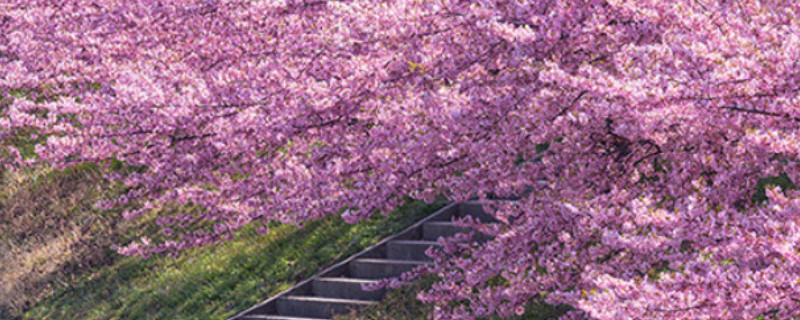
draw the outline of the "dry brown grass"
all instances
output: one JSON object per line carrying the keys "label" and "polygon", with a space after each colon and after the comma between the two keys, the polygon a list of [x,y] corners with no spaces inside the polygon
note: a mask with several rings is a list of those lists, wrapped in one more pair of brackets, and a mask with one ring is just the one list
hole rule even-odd
{"label": "dry brown grass", "polygon": [[0,318],[4,314],[17,315],[42,298],[58,288],[68,288],[75,277],[90,276],[80,272],[96,265],[111,263],[115,255],[108,254],[109,247],[118,236],[125,224],[115,214],[104,214],[93,208],[96,202],[114,191],[102,177],[101,170],[93,166],[83,166],[59,172],[42,168],[0,173],[0,245]]}

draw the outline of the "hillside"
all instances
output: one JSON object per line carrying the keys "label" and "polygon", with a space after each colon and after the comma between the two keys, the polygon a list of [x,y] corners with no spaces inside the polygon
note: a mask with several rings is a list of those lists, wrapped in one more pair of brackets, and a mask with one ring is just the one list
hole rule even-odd
{"label": "hillside", "polygon": [[339,217],[330,217],[307,224],[301,229],[288,225],[276,226],[269,234],[261,235],[251,228],[238,232],[234,241],[189,251],[177,258],[155,257],[146,260],[120,256],[110,249],[111,245],[155,233],[147,219],[135,222],[123,221],[117,212],[102,212],[92,207],[96,201],[120,191],[120,187],[112,185],[102,179],[103,168],[93,165],[85,165],[60,172],[42,168],[16,172],[4,172],[0,191],[0,319],[224,319],[289,286],[337,260],[356,252],[401,229],[438,208],[442,204],[409,203],[390,216],[379,215],[356,225],[345,224]]}

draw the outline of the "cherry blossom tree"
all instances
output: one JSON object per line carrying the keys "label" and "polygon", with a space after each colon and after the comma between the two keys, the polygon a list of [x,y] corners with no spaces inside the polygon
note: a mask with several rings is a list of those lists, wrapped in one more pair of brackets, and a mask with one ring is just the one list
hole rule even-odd
{"label": "cherry blossom tree", "polygon": [[428,271],[442,279],[419,298],[436,305],[435,319],[466,319],[523,312],[527,302],[536,299],[574,307],[563,319],[794,319],[800,315],[800,196],[792,182],[800,179],[800,100],[800,2],[775,0],[478,0],[313,1],[309,0],[3,0],[0,5],[0,140],[29,135],[38,142],[35,158],[23,158],[11,142],[0,151],[7,167],[43,162],[60,168],[88,162],[110,165],[118,162],[138,169],[129,174],[108,176],[128,186],[128,192],[99,206],[123,209],[129,220],[173,204],[202,208],[158,217],[164,239],[144,239],[118,249],[124,255],[170,253],[229,239],[235,230],[255,223],[263,232],[274,222],[298,224],[336,213],[352,223],[396,207],[406,198],[430,200],[441,195],[453,200],[521,195],[520,201],[491,204],[490,211],[503,223],[491,225],[460,221],[496,238],[479,246],[461,237],[448,241]]}

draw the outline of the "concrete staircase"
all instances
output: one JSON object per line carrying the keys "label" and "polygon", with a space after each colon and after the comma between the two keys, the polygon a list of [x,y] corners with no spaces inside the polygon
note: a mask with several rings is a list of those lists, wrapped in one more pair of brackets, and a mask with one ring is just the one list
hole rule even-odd
{"label": "concrete staircase", "polygon": [[392,236],[365,250],[346,259],[287,290],[235,316],[229,320],[316,320],[331,319],[333,315],[347,313],[352,309],[375,304],[384,297],[386,290],[366,291],[361,289],[361,284],[374,282],[378,279],[395,277],[420,265],[428,264],[432,260],[423,253],[430,247],[438,247],[436,240],[440,237],[448,237],[464,230],[453,225],[451,217],[473,216],[487,222],[495,221],[492,217],[486,214],[478,202],[467,202],[455,204],[450,204],[401,232]]}

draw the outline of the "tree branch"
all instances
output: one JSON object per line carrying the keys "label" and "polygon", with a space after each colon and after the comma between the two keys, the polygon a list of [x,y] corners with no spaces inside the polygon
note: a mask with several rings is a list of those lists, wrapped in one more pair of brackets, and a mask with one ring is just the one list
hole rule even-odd
{"label": "tree branch", "polygon": [[554,117],[550,120],[552,121],[563,115],[576,104],[578,100],[588,93],[588,90],[584,90],[579,93],[577,97],[573,99],[572,103],[570,105],[563,109]]}

